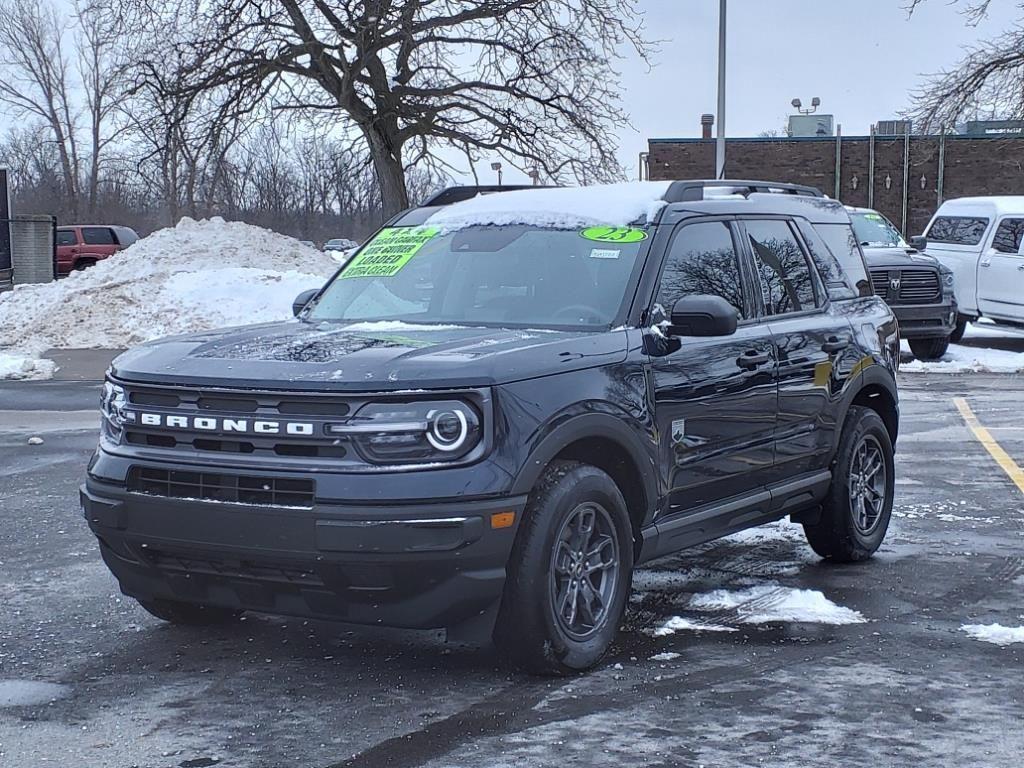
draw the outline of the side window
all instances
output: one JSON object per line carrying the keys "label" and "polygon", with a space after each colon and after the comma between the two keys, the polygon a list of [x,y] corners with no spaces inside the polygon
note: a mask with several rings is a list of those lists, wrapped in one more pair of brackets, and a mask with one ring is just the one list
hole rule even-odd
{"label": "side window", "polygon": [[926,234],[929,241],[960,245],[976,245],[980,243],[989,224],[989,219],[982,217],[943,216],[935,218]]}
{"label": "side window", "polygon": [[1024,218],[1006,218],[1000,223],[994,235],[993,248],[1001,253],[1018,254],[1024,234]]}
{"label": "side window", "polygon": [[111,230],[106,227],[83,227],[82,230],[83,241],[87,244],[98,245],[116,245],[117,243]]}
{"label": "side window", "polygon": [[57,230],[56,237],[56,244],[59,246],[72,246],[77,244],[77,238],[74,230]]}
{"label": "side window", "polygon": [[706,222],[687,225],[678,230],[672,242],[662,273],[656,300],[667,314],[677,300],[686,296],[703,294],[720,296],[735,307],[741,318],[753,316],[745,302],[739,263],[729,224],[725,222]]}
{"label": "side window", "polygon": [[774,315],[804,311],[814,309],[817,305],[814,281],[808,259],[788,223],[780,220],[749,220],[745,223],[756,270],[759,278],[767,314]]}
{"label": "side window", "polygon": [[[869,296],[873,293],[857,237],[852,227],[845,224],[816,224],[811,228],[818,233],[827,246],[831,254],[841,267],[843,275],[838,279],[844,284],[852,288],[855,296]],[[832,277],[830,271],[821,269],[814,238],[808,237],[808,242],[812,247],[812,255],[821,273],[828,284],[830,298],[846,298],[846,296],[833,295]]]}

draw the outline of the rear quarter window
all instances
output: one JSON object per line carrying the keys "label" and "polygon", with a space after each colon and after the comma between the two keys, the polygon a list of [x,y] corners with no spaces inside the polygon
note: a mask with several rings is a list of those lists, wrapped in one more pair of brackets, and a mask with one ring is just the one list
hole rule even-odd
{"label": "rear quarter window", "polygon": [[836,299],[860,296],[871,296],[873,292],[857,237],[851,225],[847,224],[816,224],[809,229],[807,238],[820,273],[826,281],[830,298]]}
{"label": "rear quarter window", "polygon": [[979,217],[955,216],[939,216],[932,223],[926,235],[927,239],[932,242],[970,246],[979,244],[983,238],[990,222],[989,218]]}

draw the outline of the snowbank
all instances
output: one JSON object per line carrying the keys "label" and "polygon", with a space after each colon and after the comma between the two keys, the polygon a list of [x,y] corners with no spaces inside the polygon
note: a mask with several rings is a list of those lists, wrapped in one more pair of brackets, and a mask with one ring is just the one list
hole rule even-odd
{"label": "snowbank", "polygon": [[476,225],[527,224],[541,226],[572,228],[593,225],[624,227],[642,218],[651,219],[664,206],[663,197],[671,182],[627,182],[625,183],[579,187],[519,190],[494,194],[483,195],[448,206],[429,217],[427,224],[453,228]]}
{"label": "snowbank", "polygon": [[[1024,332],[982,322],[969,324],[964,336],[965,341],[970,340],[971,344],[951,344],[947,352],[940,361],[927,362],[914,359],[901,363],[900,371],[911,373],[959,373],[972,372],[1013,373],[1024,372]],[[900,345],[904,360],[911,355],[908,343],[904,340]],[[1010,351],[998,347],[1011,347]]]}
{"label": "snowbank", "polygon": [[198,221],[185,218],[176,227],[160,230],[98,265],[51,284],[18,287],[0,298],[0,378],[52,376],[52,363],[31,360],[49,348],[126,347],[167,335],[290,318],[292,301],[300,291],[321,285],[338,267],[332,258],[291,238],[239,222],[226,222],[220,218]]}

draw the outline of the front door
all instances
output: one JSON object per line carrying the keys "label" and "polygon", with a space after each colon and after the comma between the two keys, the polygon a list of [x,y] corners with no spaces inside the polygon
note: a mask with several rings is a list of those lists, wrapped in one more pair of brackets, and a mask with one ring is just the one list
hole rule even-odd
{"label": "front door", "polygon": [[758,320],[750,293],[746,288],[734,235],[734,223],[728,220],[701,221],[676,228],[661,274],[654,309],[662,308],[666,317],[675,301],[687,295],[708,294],[721,296],[736,308],[740,320],[737,332],[732,336],[707,338],[683,337],[677,351],[650,358],[661,456],[669,492],[667,515],[685,515],[717,502],[754,493],[765,486],[773,465],[773,434],[776,424],[776,359],[770,330]]}
{"label": "front door", "polygon": [[1002,319],[1024,321],[1024,254],[1021,249],[1024,238],[1024,217],[1008,217],[1001,220],[996,229],[991,246],[981,257],[978,267],[978,295],[979,309],[984,315]]}
{"label": "front door", "polygon": [[779,402],[775,446],[774,483],[789,480],[827,468],[837,438],[839,407],[844,382],[858,362],[852,344],[852,329],[847,318],[829,307],[823,285],[814,268],[805,244],[792,223],[783,219],[752,219],[741,222],[745,244],[751,255],[760,286],[764,311],[777,348]]}

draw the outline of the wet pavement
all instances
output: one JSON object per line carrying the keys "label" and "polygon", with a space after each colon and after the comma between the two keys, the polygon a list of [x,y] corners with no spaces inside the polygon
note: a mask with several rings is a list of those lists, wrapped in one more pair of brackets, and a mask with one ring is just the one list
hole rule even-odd
{"label": "wet pavement", "polygon": [[[205,766],[686,766],[813,765],[1018,766],[1024,750],[1024,643],[1004,647],[975,639],[960,628],[966,624],[1024,626],[1024,495],[967,427],[953,399],[960,396],[1016,465],[1024,467],[1024,379],[1016,376],[924,375],[902,377],[903,425],[898,447],[896,508],[888,539],[878,557],[864,565],[824,566],[814,558],[796,526],[776,524],[658,561],[637,574],[631,609],[614,650],[596,672],[570,679],[537,679],[504,671],[491,650],[446,645],[433,633],[396,632],[252,615],[228,628],[196,629],[164,626],[121,595],[102,563],[78,510],[76,492],[96,436],[89,422],[98,397],[97,384],[69,382],[0,384],[0,766],[200,767]],[[809,609],[820,622],[780,619]],[[42,445],[26,444],[38,432]]]}

